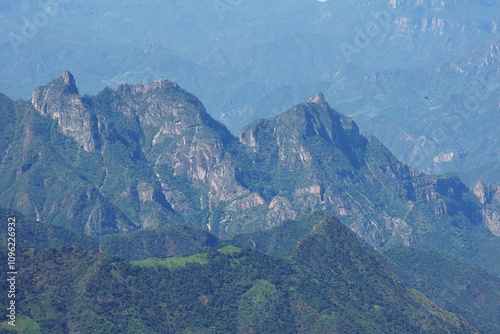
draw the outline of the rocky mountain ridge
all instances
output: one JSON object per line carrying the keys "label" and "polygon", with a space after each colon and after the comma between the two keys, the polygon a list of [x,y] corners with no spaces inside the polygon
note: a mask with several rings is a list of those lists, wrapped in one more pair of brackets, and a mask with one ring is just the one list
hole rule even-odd
{"label": "rocky mountain ridge", "polygon": [[[479,179],[498,185],[499,165],[498,132],[494,124],[498,124],[499,53],[498,22],[499,2],[478,0],[410,1],[383,0],[336,2],[308,1],[304,2],[276,1],[274,6],[256,2],[234,3],[219,7],[212,1],[190,4],[174,1],[143,3],[128,0],[127,5],[78,0],[61,4],[50,21],[35,29],[36,38],[28,38],[20,20],[24,17],[33,23],[33,15],[41,10],[40,4],[24,2],[0,6],[1,26],[6,32],[0,52],[3,77],[0,90],[13,98],[28,98],[33,87],[49,82],[60,71],[70,67],[77,74],[80,91],[97,94],[106,87],[132,82],[144,83],[163,77],[170,78],[200,98],[215,119],[221,120],[235,133],[257,118],[278,114],[306,96],[321,90],[336,109],[353,118],[366,134],[375,135],[401,160],[428,173],[438,174],[454,170],[471,189]],[[104,29],[112,33],[103,40]],[[86,40],[83,45],[74,40]]]}
{"label": "rocky mountain ridge", "polygon": [[0,200],[0,206],[19,210],[31,217],[67,225],[90,235],[98,235],[152,228],[175,222],[205,229],[222,238],[229,238],[237,234],[267,229],[316,209],[337,215],[354,231],[375,248],[394,243],[409,245],[428,243],[438,246],[444,238],[448,247],[468,242],[471,235],[491,236],[497,230],[486,218],[498,211],[485,211],[471,191],[454,175],[435,176],[426,175],[400,162],[375,138],[362,136],[353,120],[333,110],[320,92],[274,118],[259,120],[245,127],[237,139],[220,123],[212,119],[198,99],[171,81],[161,80],[146,84],[120,85],[115,90],[107,89],[95,96],[80,95],[72,75],[66,71],[60,78],[34,91],[31,102],[3,100],[1,111],[9,126],[3,128],[1,185],[5,191]]}

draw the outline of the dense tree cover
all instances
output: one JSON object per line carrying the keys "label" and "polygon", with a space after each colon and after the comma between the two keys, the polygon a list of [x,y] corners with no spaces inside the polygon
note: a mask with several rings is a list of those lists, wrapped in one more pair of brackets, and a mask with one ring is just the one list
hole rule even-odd
{"label": "dense tree cover", "polygon": [[[474,333],[473,329],[461,318],[438,307],[416,291],[405,288],[378,257],[351,231],[334,218],[316,213],[302,220],[312,230],[281,257],[272,256],[246,248],[228,246],[189,256],[163,259],[147,259],[129,262],[120,257],[114,257],[75,245],[71,246],[23,248],[19,253],[19,328],[27,328],[20,333],[66,333],[70,332],[93,333],[260,333],[434,333],[451,332]],[[4,332],[8,327],[4,322],[1,327]]]}
{"label": "dense tree cover", "polygon": [[398,274],[406,285],[420,291],[439,305],[451,311],[464,317],[482,333],[500,333],[500,278],[490,274],[475,266],[464,262],[457,258],[441,251],[417,249],[408,247],[392,246],[381,251],[390,265],[391,270]]}
{"label": "dense tree cover", "polygon": [[231,241],[232,244],[253,249],[271,255],[279,256],[284,255],[301,239],[308,234],[316,222],[320,220],[324,216],[324,212],[317,210],[310,214],[293,220],[286,220],[283,224],[271,229],[247,234],[240,234],[234,237]]}
{"label": "dense tree cover", "polygon": [[[17,247],[24,249],[33,248],[53,248],[68,245],[78,245],[78,247],[87,249],[98,250],[99,240],[74,231],[58,225],[42,223],[28,219],[17,211],[2,209],[0,207],[0,227],[3,231],[7,231],[7,224],[9,216],[15,218],[16,222],[15,226],[16,232]],[[7,241],[7,233],[0,233],[0,245],[5,245]]]}
{"label": "dense tree cover", "polygon": [[[35,248],[51,248],[76,245],[80,248],[94,250],[107,255],[122,257],[126,260],[139,260],[154,257],[160,258],[178,256],[187,256],[222,245],[221,241],[208,232],[191,228],[183,225],[166,225],[156,229],[136,231],[125,234],[111,234],[98,237],[88,236],[66,228],[62,226],[34,221],[13,210],[0,209],[0,228],[7,231],[7,222],[9,217],[16,217],[16,232],[18,244],[22,249]],[[7,241],[7,234],[0,234],[0,242],[3,246]]]}
{"label": "dense tree cover", "polygon": [[220,244],[219,240],[208,232],[194,229],[180,225],[169,225],[153,230],[136,231],[126,234],[116,234],[103,236],[100,240],[100,251],[107,254],[121,256],[128,260],[138,260],[153,257],[159,258],[175,256],[182,256],[191,255],[201,251],[216,247]]}

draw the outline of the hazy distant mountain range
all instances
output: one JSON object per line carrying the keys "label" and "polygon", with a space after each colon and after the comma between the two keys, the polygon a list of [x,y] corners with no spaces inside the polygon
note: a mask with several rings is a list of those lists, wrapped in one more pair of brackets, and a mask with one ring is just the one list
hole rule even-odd
{"label": "hazy distant mountain range", "polygon": [[235,135],[245,125],[258,118],[273,116],[292,106],[293,102],[322,91],[333,106],[356,120],[365,135],[375,134],[401,160],[429,173],[457,172],[470,188],[480,179],[499,185],[499,114],[498,19],[499,3],[494,1],[352,1],[339,3],[335,1],[276,1],[272,3],[243,1],[200,1],[192,4],[176,1],[151,2],[139,1],[122,2],[68,1],[55,0],[45,3],[20,2],[2,4],[0,8],[2,34],[0,91],[14,98],[28,98],[31,87],[44,84],[69,67],[77,75],[82,93],[96,94],[105,87],[130,82],[146,83],[163,77],[171,79],[202,99],[210,115],[223,122]]}

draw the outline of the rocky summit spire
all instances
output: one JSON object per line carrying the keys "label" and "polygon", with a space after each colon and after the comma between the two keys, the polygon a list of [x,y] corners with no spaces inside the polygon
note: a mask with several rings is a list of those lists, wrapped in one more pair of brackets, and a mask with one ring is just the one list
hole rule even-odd
{"label": "rocky summit spire", "polygon": [[322,92],[319,92],[314,95],[304,100],[303,102],[308,103],[325,103],[325,101],[324,96]]}
{"label": "rocky summit spire", "polygon": [[64,71],[60,77],[54,80],[47,85],[36,88],[33,92],[31,102],[33,106],[40,114],[49,116],[58,122],[59,129],[66,135],[71,137],[83,146],[85,151],[92,151],[95,147],[95,127],[90,115],[85,108],[77,89],[73,75],[68,71]]}
{"label": "rocky summit spire", "polygon": [[64,85],[64,92],[72,94],[79,94],[79,92],[76,86],[74,77],[73,76],[68,70],[65,70],[62,75],[61,78],[63,79]]}
{"label": "rocky summit spire", "polygon": [[79,93],[75,83],[75,80],[72,74],[66,70],[62,75],[45,86],[41,86],[35,89],[32,94],[32,104],[35,108],[38,111],[42,114],[51,114],[52,118],[58,118],[54,114],[60,115],[55,109],[61,111],[64,101],[71,96]]}

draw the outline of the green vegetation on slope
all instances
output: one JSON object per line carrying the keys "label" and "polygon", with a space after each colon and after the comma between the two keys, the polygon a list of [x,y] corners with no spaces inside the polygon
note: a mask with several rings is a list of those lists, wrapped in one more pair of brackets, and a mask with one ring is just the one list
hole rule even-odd
{"label": "green vegetation on slope", "polygon": [[86,333],[234,333],[262,332],[271,333],[400,333],[409,331],[413,333],[475,332],[463,319],[443,310],[415,291],[406,289],[367,246],[346,227],[333,217],[314,214],[309,217],[312,230],[293,247],[292,251],[281,257],[275,257],[230,245],[185,257],[158,259],[146,259],[129,263],[118,257],[111,257],[74,246],[44,249],[39,247],[24,250],[19,253],[19,280],[23,285],[18,299],[20,319],[41,334],[65,333],[71,330]]}
{"label": "green vegetation on slope", "polygon": [[465,318],[482,333],[500,333],[500,278],[490,274],[479,268],[443,252],[398,246],[392,246],[382,250],[382,254],[386,257],[393,271],[398,274],[406,285],[420,291],[438,305]]}
{"label": "green vegetation on slope", "polygon": [[162,266],[171,269],[181,268],[193,263],[202,264],[200,265],[208,264],[207,257],[207,253],[203,253],[185,257],[174,257],[162,259],[152,258],[141,260],[131,262],[132,265],[144,268],[148,268]]}

